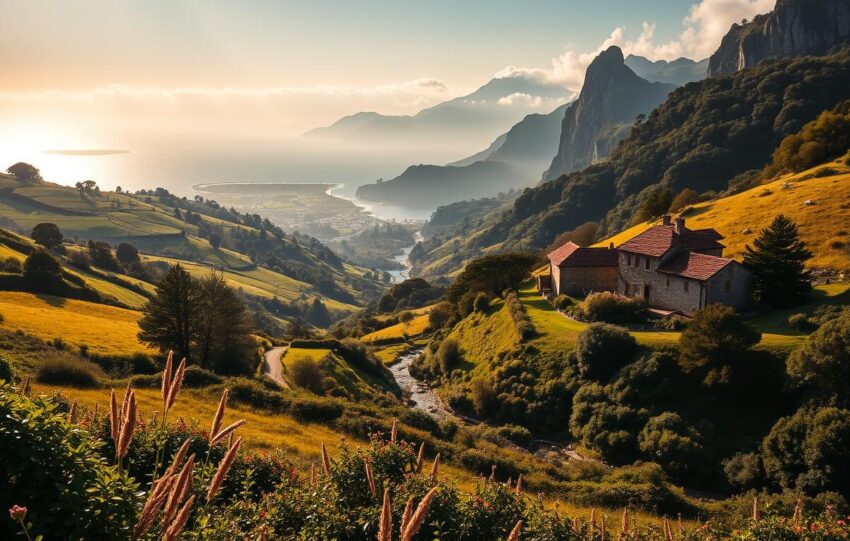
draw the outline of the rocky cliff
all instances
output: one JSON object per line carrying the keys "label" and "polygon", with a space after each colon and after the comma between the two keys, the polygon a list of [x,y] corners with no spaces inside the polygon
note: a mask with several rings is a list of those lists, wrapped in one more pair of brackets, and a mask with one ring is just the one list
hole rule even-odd
{"label": "rocky cliff", "polygon": [[[604,157],[603,153],[614,147],[629,132],[622,129],[630,127],[638,115],[648,113],[660,104],[676,86],[671,84],[651,83],[639,77],[627,66],[621,49],[615,46],[610,48],[598,56],[588,68],[580,96],[567,110],[562,125],[558,151],[549,168],[544,174],[544,180],[552,180],[560,176],[583,168]],[[611,134],[617,134],[614,140]],[[606,141],[599,141],[602,136]]]}
{"label": "rocky cliff", "polygon": [[822,55],[839,46],[850,44],[850,0],[778,0],[773,12],[758,16],[745,24],[735,24],[724,38],[718,51],[709,60],[708,77],[727,75],[756,65],[763,60],[787,58],[804,55]]}

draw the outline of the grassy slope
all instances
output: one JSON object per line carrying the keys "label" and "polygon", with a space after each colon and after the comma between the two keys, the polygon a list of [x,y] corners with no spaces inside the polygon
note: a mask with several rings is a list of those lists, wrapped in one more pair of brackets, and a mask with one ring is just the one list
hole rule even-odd
{"label": "grassy slope", "polygon": [[13,331],[19,329],[42,340],[51,340],[56,337],[60,337],[68,344],[76,349],[84,343],[93,353],[106,354],[129,354],[135,352],[152,352],[137,340],[139,312],[110,306],[45,295],[5,291],[0,293],[0,311],[5,319],[1,326]]}
{"label": "grassy slope", "polygon": [[425,313],[416,317],[409,324],[399,323],[363,336],[361,340],[365,342],[371,342],[376,340],[393,339],[401,339],[405,334],[409,337],[414,337],[419,336],[427,330],[429,323],[429,316]]}
{"label": "grassy slope", "polygon": [[363,398],[376,393],[383,393],[386,389],[377,379],[358,370],[336,355],[330,349],[318,348],[289,348],[281,360],[283,367],[283,374],[289,383],[294,386],[287,373],[289,363],[300,357],[307,357],[317,362],[329,355],[332,362],[325,368],[325,374],[333,379],[340,388],[344,389],[349,396]]}
{"label": "grassy slope", "polygon": [[[811,268],[827,268],[839,270],[850,270],[850,168],[837,163],[831,163],[797,174],[783,176],[779,179],[735,195],[696,205],[685,211],[688,228],[716,228],[724,237],[725,255],[740,259],[747,244],[751,244],[762,230],[781,212],[797,223],[801,236],[815,255],[808,263]],[[617,246],[648,228],[651,223],[642,223],[598,244],[604,246],[613,241]],[[806,205],[805,201],[813,201],[813,205]],[[813,176],[821,174],[826,175],[819,178]]]}

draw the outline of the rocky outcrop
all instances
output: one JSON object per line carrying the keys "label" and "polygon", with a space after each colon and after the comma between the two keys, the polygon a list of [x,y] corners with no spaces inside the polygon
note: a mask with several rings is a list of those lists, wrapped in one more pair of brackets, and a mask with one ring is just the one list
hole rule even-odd
{"label": "rocky outcrop", "polygon": [[750,23],[733,25],[722,41],[721,46],[709,61],[708,76],[713,77],[731,74],[741,70],[753,67],[762,61],[805,55],[822,55],[837,47],[850,44],[850,0],[778,0],[773,12],[755,17]]}
{"label": "rocky outcrop", "polygon": [[583,168],[596,161],[604,159],[617,142],[625,137],[621,126],[631,127],[639,115],[648,113],[664,101],[667,95],[677,87],[671,84],[651,83],[639,77],[627,66],[621,49],[617,47],[611,47],[596,58],[588,68],[580,97],[567,108],[561,128],[561,135],[557,153],[543,177],[544,180],[552,180],[560,176]]}

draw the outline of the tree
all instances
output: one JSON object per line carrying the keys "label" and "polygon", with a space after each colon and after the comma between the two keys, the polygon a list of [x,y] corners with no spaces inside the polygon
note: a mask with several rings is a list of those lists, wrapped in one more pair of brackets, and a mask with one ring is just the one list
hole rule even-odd
{"label": "tree", "polygon": [[669,208],[673,200],[673,194],[669,187],[654,186],[648,190],[647,196],[644,199],[639,211],[635,219],[636,223],[650,221],[664,214]]}
{"label": "tree", "polygon": [[449,289],[447,295],[449,301],[455,303],[467,292],[483,292],[498,296],[506,289],[519,289],[520,285],[528,276],[537,259],[535,255],[524,253],[506,253],[497,255],[486,256],[470,262]]}
{"label": "tree", "polygon": [[405,327],[409,327],[415,319],[415,315],[409,311],[403,311],[399,316],[399,320]]}
{"label": "tree", "polygon": [[787,363],[788,374],[797,385],[805,390],[809,398],[823,404],[837,403],[846,406],[850,406],[850,315],[846,311],[843,316],[825,323],[789,356]]}
{"label": "tree", "polygon": [[38,291],[51,292],[55,292],[62,288],[63,284],[63,280],[59,263],[50,254],[43,250],[39,249],[29,254],[24,263],[23,270],[24,279],[29,283],[32,288]]}
{"label": "tree", "polygon": [[798,302],[811,288],[809,273],[805,268],[805,262],[812,257],[812,253],[806,248],[805,243],[800,240],[796,226],[792,220],[780,214],[773,221],[770,226],[763,230],[754,242],[754,247],[747,245],[743,262],[753,270],[755,297],[760,302],[773,306],[789,306]]}
{"label": "tree", "polygon": [[629,363],[637,350],[637,343],[634,337],[624,328],[604,323],[593,323],[579,334],[576,343],[576,356],[580,373],[584,378],[600,381],[606,381],[618,370]]}
{"label": "tree", "polygon": [[155,296],[143,307],[143,316],[139,322],[140,331],[138,336],[141,341],[157,348],[164,352],[173,349],[180,358],[190,359],[195,329],[193,325],[199,302],[198,294],[193,278],[181,265],[177,264],[170,267],[157,285]]}
{"label": "tree", "polygon": [[17,180],[25,182],[38,183],[43,181],[40,172],[36,167],[24,162],[19,162],[7,168],[7,173],[13,175]]}
{"label": "tree", "polygon": [[675,479],[681,482],[686,481],[692,483],[698,478],[703,480],[709,473],[708,462],[701,435],[691,424],[684,421],[677,413],[665,412],[657,416],[650,418],[638,436],[638,447],[646,459],[658,463]]}
{"label": "tree", "polygon": [[676,213],[688,206],[698,203],[700,200],[700,195],[694,190],[687,188],[677,194],[673,199],[667,211],[671,213]]}
{"label": "tree", "polygon": [[286,365],[286,373],[291,379],[294,385],[308,390],[316,394],[323,394],[323,382],[324,374],[321,366],[319,362],[308,356],[304,355],[295,358]]}
{"label": "tree", "polygon": [[730,376],[732,363],[739,360],[748,353],[752,347],[760,341],[761,335],[755,328],[745,322],[732,308],[718,304],[713,304],[697,312],[682,333],[679,340],[680,357],[683,367],[688,371],[698,373],[706,384],[728,383]]}
{"label": "tree", "polygon": [[330,313],[325,305],[319,297],[315,297],[310,305],[307,315],[307,318],[310,323],[318,327],[328,327],[333,321]]}
{"label": "tree", "polygon": [[442,302],[433,306],[429,313],[429,328],[436,331],[442,328],[448,324],[456,314],[456,313],[452,305],[446,302]]}
{"label": "tree", "polygon": [[194,326],[196,360],[201,366],[212,369],[216,373],[231,375],[249,375],[255,370],[255,343],[251,336],[252,326],[246,308],[234,289],[228,286],[222,274],[213,271],[196,283],[198,300]]}
{"label": "tree", "polygon": [[221,245],[222,239],[222,235],[216,232],[212,232],[209,236],[208,240],[210,244],[214,249],[218,249]]}
{"label": "tree", "polygon": [[64,239],[59,227],[52,223],[39,223],[33,228],[30,236],[37,243],[48,249],[52,249],[60,245]]}
{"label": "tree", "polygon": [[138,249],[131,244],[122,242],[117,246],[116,253],[117,260],[126,265],[130,265],[136,263],[140,263],[140,259]]}
{"label": "tree", "polygon": [[120,272],[121,268],[113,254],[110,246],[107,242],[90,240],[88,244],[89,253],[94,265],[103,269],[115,272]]}

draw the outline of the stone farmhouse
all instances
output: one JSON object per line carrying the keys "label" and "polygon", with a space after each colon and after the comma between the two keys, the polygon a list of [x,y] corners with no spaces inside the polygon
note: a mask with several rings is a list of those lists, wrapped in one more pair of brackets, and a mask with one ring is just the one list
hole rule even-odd
{"label": "stone farmhouse", "polygon": [[749,307],[752,296],[752,276],[749,270],[735,260],[722,257],[724,246],[719,242],[723,237],[714,229],[688,230],[682,217],[674,220],[669,216],[664,216],[661,223],[650,228],[615,248],[613,244],[602,248],[584,248],[569,242],[548,254],[550,265],[550,278],[547,283],[540,282],[541,289],[548,288],[556,295],[586,295],[592,292],[607,291],[645,299],[651,308],[663,313],[691,314],[710,304],[721,303],[742,311]]}

